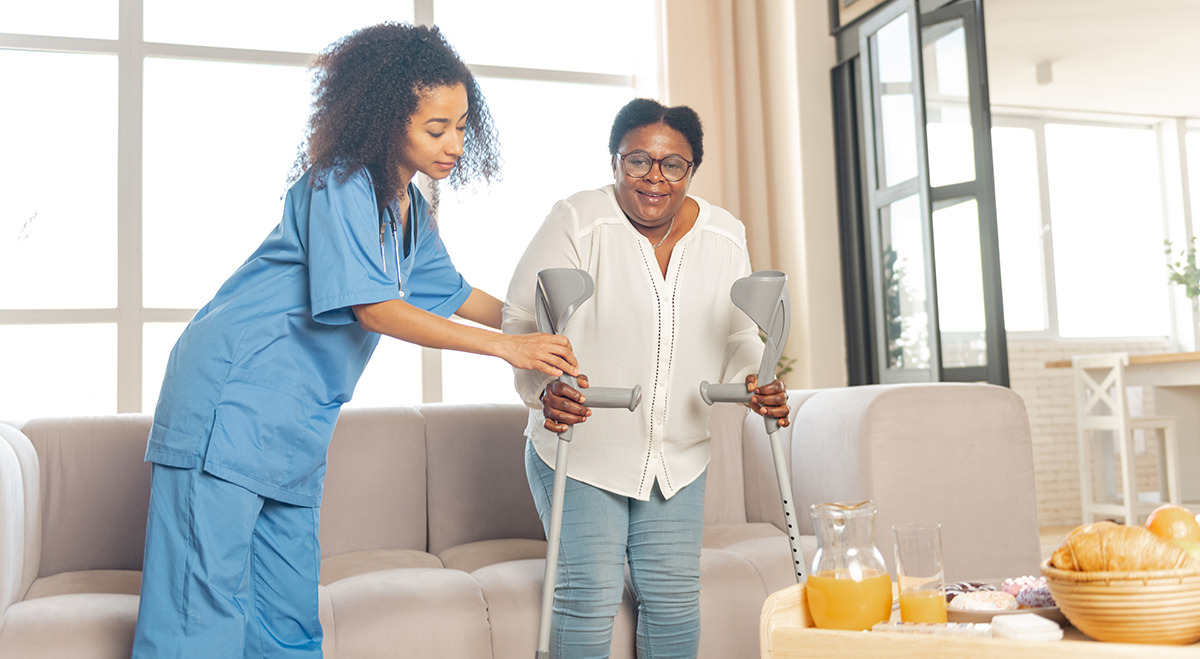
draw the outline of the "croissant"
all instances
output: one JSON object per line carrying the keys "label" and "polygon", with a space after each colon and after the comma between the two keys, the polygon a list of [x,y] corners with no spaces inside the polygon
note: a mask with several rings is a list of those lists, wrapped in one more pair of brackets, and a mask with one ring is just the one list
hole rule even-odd
{"label": "croissant", "polygon": [[1200,562],[1190,556],[1182,547],[1161,538],[1145,528],[1138,526],[1119,525],[1106,521],[1081,526],[1071,531],[1051,557],[1051,564],[1058,569],[1078,571],[1111,571],[1115,572],[1165,570],[1189,567],[1200,567]]}

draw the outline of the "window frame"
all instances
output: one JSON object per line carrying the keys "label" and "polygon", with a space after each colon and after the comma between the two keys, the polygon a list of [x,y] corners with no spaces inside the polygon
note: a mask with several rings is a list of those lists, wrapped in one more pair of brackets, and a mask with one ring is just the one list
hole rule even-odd
{"label": "window frame", "polygon": [[[142,409],[144,325],[157,322],[189,323],[197,308],[147,308],[143,300],[143,127],[144,61],[147,57],[308,67],[316,53],[304,53],[151,42],[144,40],[144,0],[119,0],[118,39],[105,39],[0,33],[0,49],[79,54],[116,55],[118,72],[117,149],[117,297],[116,308],[42,309],[0,309],[0,325],[115,324],[117,334],[116,413],[153,412]],[[639,40],[651,36],[656,60],[632,75],[623,75],[511,67],[467,63],[476,77],[626,87],[638,95],[662,98],[664,73],[663,0],[644,0],[653,7],[653,23],[639,28]],[[422,348],[421,386],[423,403],[442,402],[443,392],[441,350]],[[414,24],[433,25],[436,0],[412,0]]]}
{"label": "window frame", "polygon": [[[1155,134],[1159,169],[1159,187],[1165,203],[1172,194],[1169,176],[1186,176],[1186,150],[1179,135],[1182,167],[1172,172],[1165,167],[1164,153],[1170,124],[1177,120],[1153,117],[1006,107],[993,107],[992,127],[1028,128],[1034,132],[1040,206],[1042,217],[1041,261],[1047,328],[1041,331],[1006,330],[1009,340],[1028,342],[1117,342],[1169,338],[1178,345],[1188,346],[1187,337],[1181,337],[1177,320],[1180,313],[1177,304],[1170,303],[1172,333],[1168,335],[1085,337],[1063,337],[1060,333],[1057,303],[1058,289],[1055,277],[1053,218],[1051,212],[1045,128],[1047,124],[1059,124],[1111,128],[1149,130]],[[1167,202],[1162,208],[1164,235],[1172,236]],[[1191,210],[1184,212],[1183,223],[1187,237],[1192,235]],[[1166,281],[1164,259],[1163,296],[1173,297],[1173,286]],[[1186,132],[1200,133],[1200,124],[1188,120]],[[1192,317],[1193,328],[1200,317]],[[1183,200],[1188,198],[1185,189]]]}

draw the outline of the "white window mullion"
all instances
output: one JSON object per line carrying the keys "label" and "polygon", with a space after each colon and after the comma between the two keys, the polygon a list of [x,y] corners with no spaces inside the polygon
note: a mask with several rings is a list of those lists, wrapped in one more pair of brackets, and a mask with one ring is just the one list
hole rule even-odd
{"label": "white window mullion", "polygon": [[143,27],[143,0],[121,0],[118,51],[119,90],[118,95],[118,230],[118,293],[117,412],[140,412],[142,404],[142,171]]}
{"label": "white window mullion", "polygon": [[[1158,141],[1164,212],[1164,233],[1172,243],[1172,263],[1179,252],[1192,244],[1193,233],[1192,203],[1189,176],[1189,166],[1186,142],[1187,120],[1182,118],[1164,120],[1155,126]],[[1191,301],[1180,286],[1172,285],[1169,289],[1173,340],[1178,350],[1186,352],[1195,351],[1200,343],[1200,331]]]}
{"label": "white window mullion", "polygon": [[1047,152],[1044,120],[1039,120],[1034,127],[1042,221],[1042,235],[1043,263],[1046,292],[1047,333],[1052,337],[1059,338],[1057,294],[1054,259],[1054,239],[1051,209]]}

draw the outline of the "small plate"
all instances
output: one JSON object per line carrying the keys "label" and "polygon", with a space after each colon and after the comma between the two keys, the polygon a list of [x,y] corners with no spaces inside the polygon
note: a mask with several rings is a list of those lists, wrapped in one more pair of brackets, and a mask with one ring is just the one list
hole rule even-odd
{"label": "small plate", "polygon": [[986,623],[991,623],[993,616],[1027,613],[1035,613],[1065,626],[1070,623],[1057,607],[1046,607],[1044,608],[1024,608],[1008,611],[966,611],[947,608],[947,617],[949,622]]}

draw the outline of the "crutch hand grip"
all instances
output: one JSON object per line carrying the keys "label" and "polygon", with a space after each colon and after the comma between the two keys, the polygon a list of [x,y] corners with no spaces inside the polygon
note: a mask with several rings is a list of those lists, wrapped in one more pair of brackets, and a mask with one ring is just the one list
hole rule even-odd
{"label": "crutch hand grip", "polygon": [[585,398],[584,405],[591,408],[624,408],[632,411],[636,409],[641,399],[641,389],[639,384],[631,388],[599,387],[591,387],[581,390]]}
{"label": "crutch hand grip", "polygon": [[700,384],[700,394],[705,403],[709,405],[720,402],[745,403],[749,402],[753,393],[746,390],[745,384],[710,384],[705,381]]}

